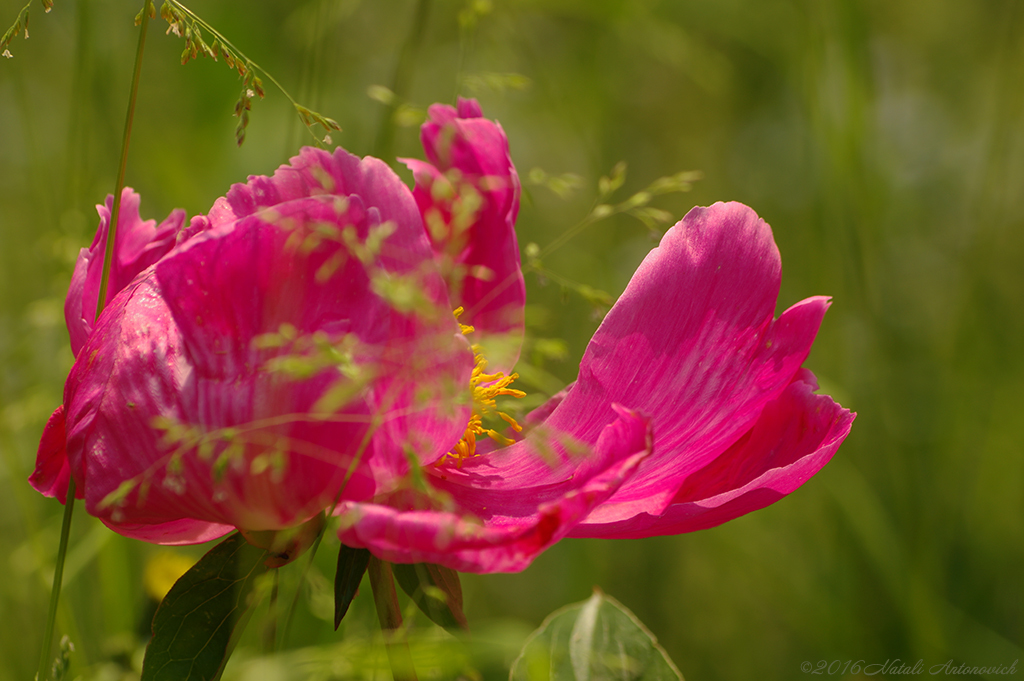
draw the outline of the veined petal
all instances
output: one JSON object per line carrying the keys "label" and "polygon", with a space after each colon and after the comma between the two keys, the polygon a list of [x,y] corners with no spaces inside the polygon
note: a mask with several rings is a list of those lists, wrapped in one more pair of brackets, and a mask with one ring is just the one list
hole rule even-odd
{"label": "veined petal", "polygon": [[492,369],[508,372],[516,361],[522,340],[525,288],[514,225],[519,206],[520,182],[509,153],[507,137],[499,124],[484,118],[476,101],[460,99],[458,110],[446,105],[430,106],[428,121],[422,126],[421,137],[429,163],[413,159],[400,159],[413,171],[416,182],[414,195],[449,288],[453,303],[466,309],[461,321],[475,327],[486,350]]}
{"label": "veined petal", "polygon": [[338,147],[333,153],[305,146],[288,164],[280,167],[272,177],[250,176],[247,183],[233,185],[227,195],[217,200],[207,216],[211,228],[232,223],[239,219],[291,200],[317,196],[359,196],[367,210],[376,209],[381,223],[391,222],[403,230],[403,243],[410,244],[422,240],[426,246],[426,235],[413,233],[413,227],[422,225],[420,216],[409,190],[387,164],[373,157],[360,158]]}
{"label": "veined petal", "polygon": [[[113,528],[130,536],[179,542],[218,533],[227,525],[256,530],[294,526],[331,504],[337,498],[368,499],[418,459],[435,460],[458,440],[469,413],[455,398],[467,384],[473,356],[457,328],[409,192],[396,178],[393,197],[314,195],[260,208],[231,223],[211,219],[209,228],[159,262],[112,301],[71,373],[66,394],[69,454],[75,478],[87,481],[86,508]],[[374,163],[352,163],[345,153],[314,156],[317,161],[340,164],[368,186],[382,186]],[[404,215],[403,222],[383,221],[383,214]],[[236,197],[255,190],[234,188]]]}
{"label": "veined petal", "polygon": [[550,434],[532,433],[530,437],[504,449],[464,461],[462,467],[444,466],[429,471],[434,493],[449,501],[450,509],[402,508],[393,501],[380,503],[348,503],[341,505],[342,527],[338,535],[346,545],[368,548],[381,559],[397,562],[433,562],[467,572],[511,572],[524,570],[538,554],[560,539],[631,476],[650,451],[650,433],[648,420],[626,409],[617,409],[618,419],[603,430],[584,464],[567,456],[566,447]]}
{"label": "veined petal", "polygon": [[658,515],[630,513],[610,505],[598,509],[570,534],[579,537],[630,538],[675,534],[709,528],[771,504],[792,492],[820,470],[833,456],[850,431],[855,414],[841,407],[828,396],[813,394],[817,386],[811,373],[805,370],[776,399],[768,403],[753,427],[724,453],[704,468],[689,475],[667,509]]}
{"label": "veined petal", "polygon": [[734,203],[693,209],[644,260],[626,289],[594,335],[583,358],[578,380],[547,421],[554,428],[568,432],[588,443],[613,416],[610,405],[616,402],[649,416],[654,424],[655,452],[607,505],[625,514],[634,512],[659,513],[690,474],[706,466],[750,429],[764,407],[790,384],[807,355],[829,301],[823,297],[806,299],[773,320],[782,266],[768,225],[745,205]]}
{"label": "veined petal", "polygon": [[[155,220],[141,220],[139,212],[141,197],[127,186],[122,192],[113,258],[111,263],[106,296],[107,303],[141,272],[157,261],[173,248],[178,234],[184,224],[185,212],[177,208],[158,226]],[[108,194],[105,204],[95,206],[101,219],[91,247],[80,251],[65,303],[65,316],[73,353],[77,356],[92,330],[96,312],[106,246],[108,228],[113,207],[113,196]]]}

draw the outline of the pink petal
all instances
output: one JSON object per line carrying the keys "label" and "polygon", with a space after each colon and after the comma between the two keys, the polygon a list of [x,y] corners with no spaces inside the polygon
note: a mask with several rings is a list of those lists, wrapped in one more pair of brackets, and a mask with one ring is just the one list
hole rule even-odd
{"label": "pink petal", "polygon": [[[361,197],[367,210],[375,207],[382,222],[391,221],[403,228],[422,223],[417,209],[408,189],[386,163],[373,157],[360,158],[338,147],[332,154],[324,150],[306,147],[286,165],[281,166],[272,177],[250,176],[247,184],[234,184],[227,195],[217,200],[207,216],[211,228],[232,223],[239,219],[284,202],[301,198],[332,195],[341,196],[355,195]],[[405,232],[405,239],[408,244],[426,237]]]}
{"label": "pink petal", "polygon": [[[139,216],[140,196],[129,187],[125,187],[122,192],[115,242],[114,256],[111,264],[106,297],[107,303],[141,272],[161,258],[175,245],[177,236],[183,225],[185,212],[177,208],[158,226],[154,220],[143,221]],[[75,267],[65,305],[65,315],[73,352],[76,356],[91,332],[96,313],[109,223],[113,204],[113,196],[108,194],[105,205],[97,205],[100,222],[90,249],[82,249]]]}
{"label": "pink petal", "polygon": [[464,461],[462,468],[446,466],[428,470],[435,489],[434,498],[449,499],[453,507],[432,510],[410,504],[402,509],[393,499],[388,503],[346,503],[341,505],[342,526],[339,535],[345,545],[367,548],[382,559],[399,563],[430,562],[469,572],[511,572],[524,570],[538,554],[562,538],[588,513],[609,497],[637,468],[650,451],[650,434],[647,420],[625,409],[617,409],[618,419],[603,430],[587,460],[571,459],[553,437],[542,447],[536,446],[543,436],[536,434],[509,447]]}
{"label": "pink petal", "polygon": [[[67,458],[66,446],[64,409],[62,404],[53,413],[46,424],[37,453],[36,467],[29,479],[31,486],[46,497],[57,498],[61,504],[66,503],[68,487],[70,479],[70,470]],[[82,489],[76,489],[76,498],[82,498]]]}
{"label": "pink petal", "polygon": [[217,539],[235,530],[233,526],[206,522],[189,519],[183,519],[157,524],[138,524],[116,523],[108,519],[101,519],[104,524],[117,533],[130,538],[151,543],[163,545],[187,545],[203,543]]}
{"label": "pink petal", "polygon": [[[343,153],[306,155],[306,173],[336,172],[351,185],[376,194],[342,197],[330,195],[291,199],[227,224],[211,219],[207,229],[158,263],[113,300],[72,370],[67,389],[68,452],[75,478],[85,482],[87,510],[127,535],[178,542],[216,535],[226,526],[269,530],[296,524],[332,504],[344,484],[344,499],[366,499],[409,471],[408,448],[428,462],[444,454],[459,437],[468,417],[467,408],[449,406],[468,380],[472,356],[456,326],[408,187],[380,176],[382,163],[358,160]],[[274,359],[316,356],[311,339],[350,344],[351,364],[327,366],[306,378],[270,370]],[[187,432],[210,437],[212,451],[202,456],[189,440],[166,441],[153,422],[158,417],[182,424]],[[400,311],[374,287],[404,280],[424,299],[416,310]],[[347,380],[356,382],[353,394],[325,420],[308,417],[327,390]],[[231,427],[244,447],[216,482],[210,466],[229,444],[221,429]],[[356,256],[347,244],[364,244],[372,231],[383,229],[383,214],[403,218],[387,229],[377,255]],[[254,340],[279,331],[286,324],[309,346],[257,347]],[[127,480],[146,480],[145,489],[135,487],[120,506],[105,506],[102,501]],[[252,469],[256,457],[282,450],[284,467]],[[258,177],[246,187],[235,186],[232,196],[253,196],[269,186]],[[168,470],[177,442],[181,442],[180,471]],[[280,171],[274,177],[292,181],[297,175]],[[363,376],[346,379],[345,367]],[[319,172],[311,163],[327,163]],[[355,474],[345,480],[351,463]]]}
{"label": "pink petal", "polygon": [[[815,395],[816,384],[811,373],[805,370],[779,397],[768,404],[753,428],[710,464],[688,477],[668,508],[659,515],[639,514],[624,520],[617,520],[628,515],[600,508],[572,532],[572,536],[584,537],[629,538],[675,534],[709,528],[771,504],[792,492],[820,470],[833,456],[850,431],[855,415],[840,406],[827,396]],[[605,523],[603,516],[611,517],[618,522]]]}
{"label": "pink petal", "polygon": [[[460,321],[477,329],[493,370],[508,372],[516,361],[522,340],[525,285],[520,267],[518,246],[514,226],[519,206],[520,182],[509,154],[507,137],[499,124],[483,118],[476,100],[460,99],[458,112],[450,106],[434,105],[429,109],[429,120],[422,126],[421,137],[429,163],[413,159],[401,159],[413,172],[416,179],[415,197],[448,283],[452,302],[466,310]],[[471,205],[472,197],[480,197],[481,203],[475,211],[464,207]]]}
{"label": "pink petal", "polygon": [[614,418],[610,405],[615,402],[649,416],[654,424],[655,450],[639,471],[616,495],[600,516],[606,521],[623,520],[639,512],[659,514],[675,495],[688,475],[706,466],[750,429],[766,404],[777,397],[793,379],[807,355],[829,301],[819,296],[797,304],[772,321],[782,267],[769,227],[750,209],[738,203],[720,204],[707,208],[696,208],[666,234],[660,245],[649,254],[593,337],[583,359],[578,380],[547,422],[552,428],[569,432],[584,442],[592,442],[602,426]]}

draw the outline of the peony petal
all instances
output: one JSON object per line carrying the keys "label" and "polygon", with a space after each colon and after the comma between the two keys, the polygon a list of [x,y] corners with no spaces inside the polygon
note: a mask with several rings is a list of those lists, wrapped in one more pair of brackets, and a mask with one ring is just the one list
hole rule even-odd
{"label": "peony petal", "polygon": [[239,219],[291,200],[316,196],[360,196],[367,210],[376,208],[380,216],[380,222],[392,222],[404,231],[403,243],[411,244],[420,240],[427,244],[425,235],[413,233],[412,226],[422,225],[420,216],[409,190],[387,164],[373,157],[360,158],[338,147],[332,154],[324,150],[306,147],[286,165],[281,166],[272,177],[250,176],[248,183],[233,185],[227,195],[217,200],[207,216],[211,228],[233,223]]}
{"label": "peony petal", "polygon": [[115,532],[130,538],[151,543],[163,545],[187,545],[203,543],[217,539],[235,530],[235,526],[212,523],[189,519],[183,519],[157,524],[137,524],[115,523],[108,519],[101,519],[104,524]]}
{"label": "peony petal", "polygon": [[592,442],[600,428],[614,417],[610,405],[617,402],[649,416],[654,424],[655,452],[612,501],[625,519],[632,512],[660,513],[658,504],[670,501],[689,474],[704,467],[751,428],[766,403],[778,396],[791,382],[807,355],[829,301],[825,297],[810,298],[790,308],[777,320],[772,320],[781,272],[780,259],[768,226],[743,204],[731,203],[693,209],[644,260],[626,289],[595,334],[585,353],[577,382],[549,418],[550,427],[570,433],[584,442]]}
{"label": "peony petal", "polygon": [[[637,468],[650,451],[650,432],[647,420],[625,409],[617,409],[618,419],[603,430],[586,465],[578,466],[567,460],[559,461],[536,446],[537,435],[507,448],[465,461],[461,469],[448,466],[433,470],[431,477],[438,491],[456,505],[454,510],[421,510],[414,507],[403,510],[394,504],[346,503],[341,505],[342,527],[338,534],[345,545],[367,548],[382,559],[398,563],[430,562],[469,572],[513,572],[525,569],[538,554],[562,538],[588,513],[609,497]],[[552,441],[551,450],[560,449]]]}
{"label": "peony petal", "polygon": [[[805,372],[778,397],[768,404],[751,430],[709,465],[689,476],[669,507],[659,515],[633,515],[602,507],[570,534],[579,537],[631,538],[675,534],[709,528],[771,504],[792,492],[814,475],[830,460],[850,431],[855,415],[834,402],[830,397],[813,394],[816,385],[810,372]],[[605,523],[603,517],[609,517],[616,521]]]}
{"label": "peony petal", "polygon": [[[60,404],[48,420],[41,439],[37,454],[36,468],[29,479],[31,486],[46,497],[57,498],[61,504],[66,503],[70,472],[66,449],[64,406]],[[84,491],[80,488],[76,490],[76,498],[82,498]]]}
{"label": "peony petal", "polygon": [[[408,450],[429,462],[444,454],[459,437],[468,417],[468,408],[449,406],[467,383],[473,357],[454,320],[409,191],[399,181],[383,182],[373,165],[323,153],[318,160],[347,163],[367,188],[398,188],[395,196],[369,196],[367,207],[360,197],[318,196],[290,200],[226,225],[211,219],[209,228],[149,270],[112,302],[73,369],[68,384],[68,450],[76,479],[87,480],[86,507],[115,529],[137,537],[148,532],[142,525],[167,525],[152,535],[176,542],[221,531],[178,521],[269,530],[297,524],[332,503],[344,483],[344,499],[366,499],[409,470]],[[330,346],[348,353],[312,370],[301,369]],[[240,445],[216,481],[210,467],[234,442]],[[320,401],[337,386],[353,388],[325,413]],[[125,480],[138,482],[117,506],[108,502]],[[406,215],[405,222],[383,225],[383,214]],[[401,309],[404,285],[416,309]],[[354,475],[346,481],[346,470],[358,456]],[[197,437],[209,443],[207,451],[196,448]],[[297,361],[299,374],[287,373]]]}
{"label": "peony petal", "polygon": [[[175,245],[177,236],[184,223],[185,212],[177,208],[158,226],[154,220],[143,221],[139,216],[140,196],[129,187],[125,187],[122,192],[115,243],[114,255],[110,269],[106,298],[108,302],[141,272],[164,256]],[[91,332],[96,314],[109,224],[113,203],[113,196],[108,194],[105,205],[97,205],[100,222],[90,249],[82,249],[75,267],[65,305],[65,316],[73,352],[76,356]]]}
{"label": "peony petal", "polygon": [[429,162],[400,158],[413,171],[416,181],[414,195],[446,278],[453,303],[466,309],[461,322],[476,327],[493,371],[509,372],[517,359],[523,336],[525,289],[514,226],[519,206],[520,182],[509,154],[507,137],[499,124],[483,118],[476,100],[460,99],[458,111],[449,106],[435,105],[429,108],[429,120],[422,126],[421,137]]}

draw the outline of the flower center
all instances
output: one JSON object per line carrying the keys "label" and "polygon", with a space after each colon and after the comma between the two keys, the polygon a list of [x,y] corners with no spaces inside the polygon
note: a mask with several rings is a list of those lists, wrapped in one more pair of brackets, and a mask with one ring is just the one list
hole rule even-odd
{"label": "flower center", "polygon": [[[496,398],[500,396],[524,397],[526,392],[509,387],[519,376],[515,373],[507,376],[502,372],[486,373],[487,361],[483,355],[481,346],[474,343],[471,347],[474,353],[475,364],[470,381],[472,400],[472,415],[460,441],[438,461],[437,465],[441,465],[450,457],[456,458],[460,468],[464,459],[476,456],[476,441],[478,436],[486,435],[499,444],[506,446],[515,442],[493,429],[484,426],[484,417],[496,416],[503,420],[516,432],[521,432],[522,428],[514,418],[497,408]],[[459,324],[464,336],[474,332],[474,326]],[[456,319],[463,313],[464,309],[460,307],[453,311]]]}

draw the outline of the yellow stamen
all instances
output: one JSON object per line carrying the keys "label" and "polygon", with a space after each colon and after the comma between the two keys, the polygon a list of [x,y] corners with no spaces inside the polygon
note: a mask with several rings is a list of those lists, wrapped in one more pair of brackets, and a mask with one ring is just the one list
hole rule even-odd
{"label": "yellow stamen", "polygon": [[[519,376],[515,373],[505,377],[503,372],[485,373],[487,362],[479,345],[472,345],[475,363],[470,380],[470,386],[472,393],[472,414],[463,436],[453,449],[438,461],[439,466],[450,456],[455,457],[460,468],[463,460],[476,455],[476,436],[486,435],[496,442],[504,446],[514,444],[513,440],[492,429],[483,427],[483,417],[493,415],[503,419],[515,432],[521,432],[522,428],[513,417],[497,409],[496,398],[502,396],[521,398],[527,394],[523,391],[509,387]],[[459,323],[462,333],[467,335],[475,330],[472,326]],[[460,307],[453,311],[456,319],[463,313],[464,309]]]}

